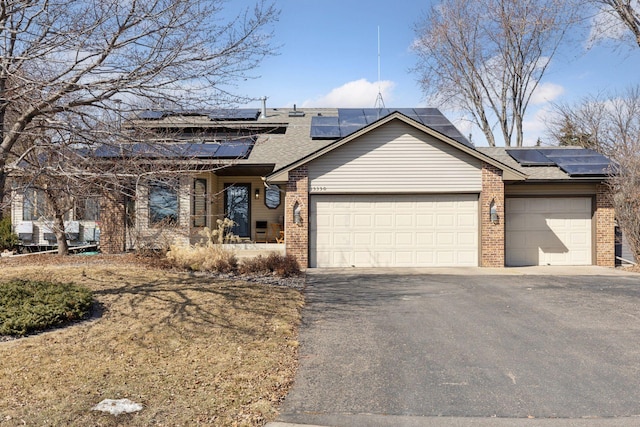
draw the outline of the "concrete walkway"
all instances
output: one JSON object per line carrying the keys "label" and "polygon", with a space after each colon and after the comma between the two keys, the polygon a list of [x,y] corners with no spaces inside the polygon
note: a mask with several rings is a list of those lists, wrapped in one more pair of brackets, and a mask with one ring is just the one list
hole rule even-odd
{"label": "concrete walkway", "polygon": [[633,272],[626,268],[611,268],[595,266],[529,266],[525,267],[490,268],[484,267],[450,267],[428,268],[328,268],[308,269],[306,274],[316,274],[345,275],[355,274],[359,275],[368,274],[373,274],[377,275],[386,274],[421,275],[455,275],[470,276],[509,275],[513,276],[524,275],[547,276],[636,276],[640,277],[640,273]]}

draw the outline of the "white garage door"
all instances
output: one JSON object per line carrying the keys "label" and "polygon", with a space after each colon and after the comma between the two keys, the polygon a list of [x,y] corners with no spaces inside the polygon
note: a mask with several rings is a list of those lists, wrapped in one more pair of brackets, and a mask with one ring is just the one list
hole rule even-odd
{"label": "white garage door", "polygon": [[478,266],[478,195],[464,195],[315,195],[311,196],[310,253],[310,263],[312,267],[378,267],[391,266],[402,267],[461,266]]}
{"label": "white garage door", "polygon": [[541,265],[592,265],[592,248],[591,197],[574,197],[572,198],[507,198],[506,203],[506,264],[510,266]]}

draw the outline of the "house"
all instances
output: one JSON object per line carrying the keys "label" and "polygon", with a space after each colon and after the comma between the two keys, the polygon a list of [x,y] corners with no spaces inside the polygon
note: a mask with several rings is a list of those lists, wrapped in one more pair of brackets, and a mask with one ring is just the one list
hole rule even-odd
{"label": "house", "polygon": [[[135,187],[133,199],[103,198],[101,209],[101,250],[112,253],[164,241],[197,242],[204,227],[215,227],[216,220],[229,216],[235,223],[233,230],[247,245],[261,241],[296,257],[303,267],[411,267],[456,266],[585,265],[615,266],[614,212],[607,193],[608,159],[592,151],[580,148],[521,148],[475,147],[436,109],[246,109],[210,112],[143,112],[127,125],[168,140],[168,149],[159,154],[142,144],[130,147],[131,151],[150,158],[189,158],[193,174],[174,177],[178,185],[153,180]],[[107,150],[96,155],[107,159],[111,154]]]}

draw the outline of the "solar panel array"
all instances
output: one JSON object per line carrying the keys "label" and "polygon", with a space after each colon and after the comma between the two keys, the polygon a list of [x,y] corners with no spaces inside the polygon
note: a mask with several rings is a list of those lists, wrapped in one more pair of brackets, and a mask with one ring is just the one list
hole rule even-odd
{"label": "solar panel array", "polygon": [[217,110],[201,110],[179,111],[146,110],[139,113],[136,118],[146,120],[159,120],[166,117],[175,116],[205,116],[214,121],[256,121],[260,114],[260,109],[219,109]]}
{"label": "solar panel array", "polygon": [[247,158],[256,141],[252,138],[247,138],[228,142],[196,144],[192,143],[170,144],[159,143],[155,144],[145,143],[113,145],[104,145],[97,148],[94,153],[94,157],[107,158],[126,157],[131,158],[135,157],[140,158],[188,158],[211,159],[240,159]]}
{"label": "solar panel array", "polygon": [[345,137],[393,113],[398,112],[444,135],[472,148],[474,147],[437,108],[404,108],[400,109],[374,108],[363,109],[349,108],[340,108],[337,117],[317,116],[312,117],[311,126],[311,138],[316,139],[336,139]]}
{"label": "solar panel array", "polygon": [[516,149],[506,150],[508,154],[518,162],[521,166],[557,166],[570,176],[604,176],[610,174],[614,166],[608,158],[594,150],[583,148],[530,148],[525,149]]}

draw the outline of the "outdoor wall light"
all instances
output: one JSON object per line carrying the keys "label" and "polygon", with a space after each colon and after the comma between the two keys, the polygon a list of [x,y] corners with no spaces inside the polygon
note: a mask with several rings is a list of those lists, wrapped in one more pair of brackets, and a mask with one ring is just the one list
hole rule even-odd
{"label": "outdoor wall light", "polygon": [[298,202],[297,201],[294,205],[293,212],[293,220],[294,224],[299,225],[303,224],[302,223],[301,212],[301,208]]}
{"label": "outdoor wall light", "polygon": [[259,199],[260,195],[260,190],[261,189],[257,188],[255,190],[255,199]]}
{"label": "outdoor wall light", "polygon": [[492,199],[491,203],[490,204],[490,211],[489,209],[490,217],[490,221],[494,224],[498,224],[499,220],[495,199]]}

